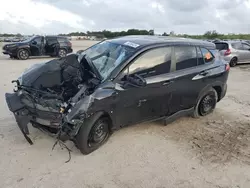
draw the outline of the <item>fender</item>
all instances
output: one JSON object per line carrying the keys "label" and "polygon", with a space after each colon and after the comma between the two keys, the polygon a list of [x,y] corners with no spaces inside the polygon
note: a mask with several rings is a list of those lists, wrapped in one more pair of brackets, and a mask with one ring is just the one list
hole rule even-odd
{"label": "fender", "polygon": [[109,118],[110,120],[110,126],[111,124],[110,130],[113,126],[112,121],[109,115],[110,114],[108,114],[104,111],[99,111],[94,114],[84,119],[79,121],[79,120],[75,122],[75,126],[76,125],[74,130],[69,133],[71,134],[69,134],[71,138],[74,138],[78,133],[81,127],[86,125],[87,124],[91,124],[91,125],[95,123],[100,117],[104,116]]}
{"label": "fender", "polygon": [[219,86],[222,90],[223,86],[223,83],[219,81],[217,81],[212,84],[210,84],[204,87],[199,93],[198,97],[197,97],[195,105],[196,105],[200,97],[201,96],[209,89],[214,87],[218,87]]}
{"label": "fender", "polygon": [[31,54],[30,47],[27,43],[27,45],[18,46],[17,51],[20,49],[24,49],[28,50],[30,56]]}

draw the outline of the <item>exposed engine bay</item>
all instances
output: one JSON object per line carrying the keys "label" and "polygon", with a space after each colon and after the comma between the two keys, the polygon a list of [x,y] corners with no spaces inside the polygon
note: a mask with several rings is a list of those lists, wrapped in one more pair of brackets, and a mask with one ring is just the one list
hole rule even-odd
{"label": "exposed engine bay", "polygon": [[[98,143],[103,141],[108,137],[110,130],[109,124],[111,124],[111,116],[113,117],[113,109],[116,105],[111,105],[114,101],[114,96],[118,95],[115,91],[115,84],[111,81],[113,77],[126,61],[134,54],[135,50],[131,47],[119,43],[115,43],[103,41],[83,51],[81,50],[74,54],[58,59],[54,59],[44,63],[36,64],[24,71],[18,79],[13,81],[15,88],[13,93],[6,93],[5,96],[8,107],[13,114],[20,129],[26,140],[31,144],[33,143],[29,136],[28,124],[57,138],[56,143],[61,143],[63,146],[63,141],[70,140],[74,142],[77,147],[82,148],[89,148],[89,151],[98,146]],[[88,128],[100,118],[104,120],[92,129]],[[112,115],[107,117],[109,113]]]}
{"label": "exposed engine bay", "polygon": [[[99,84],[101,79],[97,72],[91,64],[91,60],[86,57],[79,57],[79,54],[72,54],[60,59],[54,59],[48,62],[34,65],[23,73],[18,80],[12,81],[17,83],[15,93],[11,94],[6,94],[6,99],[9,107],[19,121],[23,134],[29,134],[29,132],[26,123],[31,122],[34,127],[45,130],[54,134],[58,133],[61,128],[62,118],[67,114],[71,107],[75,105],[78,101],[88,95],[90,95]],[[19,116],[21,112],[23,116]],[[32,144],[32,140],[28,141]],[[23,117],[24,119],[19,119]]]}

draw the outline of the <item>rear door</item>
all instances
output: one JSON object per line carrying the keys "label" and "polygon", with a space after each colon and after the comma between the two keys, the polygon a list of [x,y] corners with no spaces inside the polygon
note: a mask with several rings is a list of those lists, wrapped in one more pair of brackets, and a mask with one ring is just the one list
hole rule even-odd
{"label": "rear door", "polygon": [[231,45],[234,50],[235,57],[236,55],[238,59],[238,62],[245,62],[246,60],[246,53],[244,49],[243,51],[243,47],[241,42],[233,42]]}
{"label": "rear door", "polygon": [[58,42],[56,37],[46,37],[45,40],[46,41],[45,44],[45,51],[46,55],[56,55],[56,51],[57,53],[56,49],[58,45]]}
{"label": "rear door", "polygon": [[242,50],[241,48],[242,52],[242,61],[247,62],[249,62],[250,60],[250,45],[246,43],[242,43]]}
{"label": "rear door", "polygon": [[208,81],[207,77],[209,76],[209,72],[207,69],[211,67],[211,63],[214,61],[214,57],[211,52],[206,49],[193,46],[175,46],[174,49],[175,61],[171,64],[173,64],[172,69],[172,73],[174,76],[173,93],[170,108],[170,115],[175,113],[181,110],[191,109],[196,103],[196,101],[200,92],[206,85]]}

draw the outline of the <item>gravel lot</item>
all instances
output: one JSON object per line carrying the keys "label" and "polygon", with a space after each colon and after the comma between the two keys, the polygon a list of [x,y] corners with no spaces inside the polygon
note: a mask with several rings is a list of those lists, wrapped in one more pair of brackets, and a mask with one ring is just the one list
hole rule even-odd
{"label": "gravel lot", "polygon": [[[161,122],[148,123],[131,126],[115,132],[104,146],[87,156],[82,155],[70,141],[66,143],[72,150],[72,160],[68,163],[64,163],[68,158],[68,152],[58,146],[52,151],[55,140],[47,135],[35,129],[31,129],[31,138],[35,143],[31,147],[25,140],[17,126],[12,115],[8,110],[5,102],[4,93],[13,89],[12,80],[17,78],[24,69],[35,63],[49,60],[49,58],[33,58],[25,61],[13,60],[1,54],[0,59],[0,90],[1,94],[0,119],[0,180],[2,188],[34,188],[66,188],[70,187],[79,188],[135,188],[139,187],[147,188],[250,188],[250,65],[242,65],[231,69],[228,84],[228,91],[226,97],[218,104],[214,113],[202,119],[182,118],[166,126]],[[93,41],[72,41],[74,50],[84,49],[94,43]]]}

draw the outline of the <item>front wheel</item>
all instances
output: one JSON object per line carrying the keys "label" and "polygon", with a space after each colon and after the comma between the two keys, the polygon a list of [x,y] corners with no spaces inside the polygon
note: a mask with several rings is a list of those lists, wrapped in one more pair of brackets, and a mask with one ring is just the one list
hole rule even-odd
{"label": "front wheel", "polygon": [[101,117],[93,124],[89,123],[83,124],[78,133],[76,137],[76,144],[77,146],[83,154],[88,154],[99,148],[101,146],[106,142],[110,135],[109,125],[109,121],[108,118],[102,117]]}
{"label": "front wheel", "polygon": [[29,54],[28,50],[24,49],[20,49],[19,51],[18,49],[17,55],[18,59],[25,60],[27,60],[29,58]]}
{"label": "front wheel", "polygon": [[192,116],[196,118],[200,117],[201,116],[205,116],[211,113],[212,113],[216,106],[218,99],[218,95],[215,89],[212,88],[210,89],[203,93],[204,94],[200,96],[198,101],[196,105]]}

